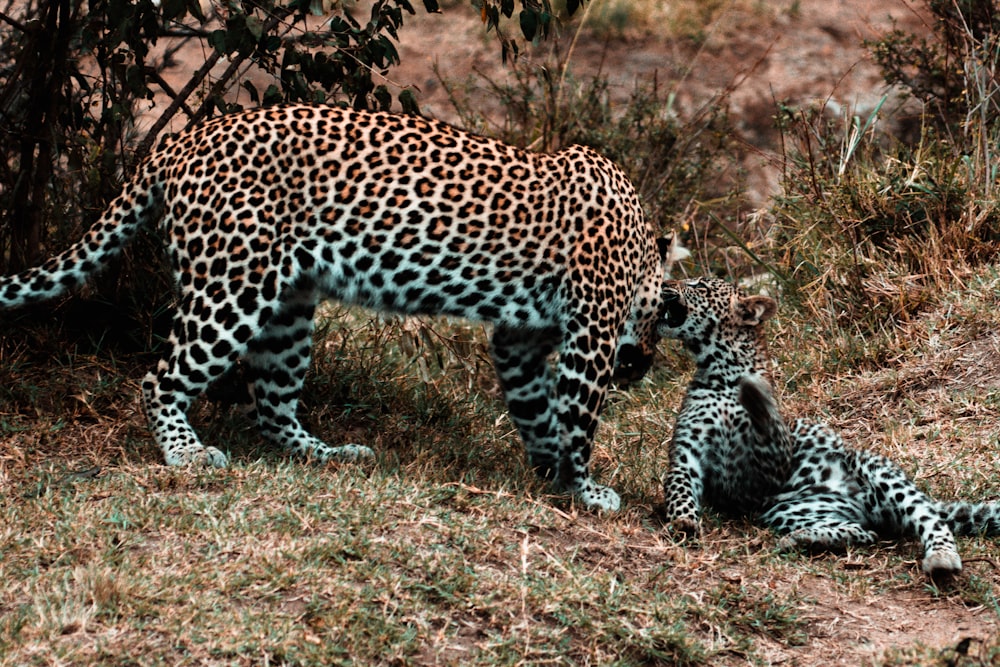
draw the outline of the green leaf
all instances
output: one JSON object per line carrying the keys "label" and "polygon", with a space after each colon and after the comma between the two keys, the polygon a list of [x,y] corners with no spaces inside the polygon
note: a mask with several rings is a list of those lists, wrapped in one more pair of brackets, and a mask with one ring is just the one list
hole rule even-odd
{"label": "green leaf", "polygon": [[501,52],[502,62],[505,66],[510,58],[512,62],[517,60],[519,53],[517,42],[507,38],[501,40]]}
{"label": "green leaf", "polygon": [[523,36],[529,41],[533,40],[537,31],[538,25],[538,13],[532,10],[526,9],[521,11],[519,16],[520,22],[520,26]]}
{"label": "green leaf", "polygon": [[580,5],[580,0],[566,0],[566,10],[568,15],[571,16],[576,12]]}
{"label": "green leaf", "polygon": [[282,101],[282,95],[280,89],[275,85],[271,83],[265,91],[263,99],[263,105],[266,106],[274,104]]}
{"label": "green leaf", "polygon": [[248,91],[251,101],[255,104],[259,105],[259,95],[257,90],[255,86],[248,80],[244,80],[241,86]]}
{"label": "green leaf", "polygon": [[402,109],[403,113],[411,115],[421,115],[419,107],[416,98],[411,89],[408,88],[401,91],[398,96]]}
{"label": "green leaf", "polygon": [[152,95],[146,84],[145,69],[141,66],[133,65],[126,68],[126,83],[131,93],[137,97],[147,97],[151,99]]}
{"label": "green leaf", "polygon": [[227,30],[219,29],[214,31],[209,35],[208,40],[209,44],[219,53],[223,55],[227,54],[226,45]]}
{"label": "green leaf", "polygon": [[253,15],[251,15],[246,17],[246,28],[253,37],[255,42],[259,42],[263,34],[263,24],[259,18]]}
{"label": "green leaf", "polygon": [[380,85],[374,90],[373,94],[381,110],[388,111],[391,109],[392,97],[386,86]]}
{"label": "green leaf", "polygon": [[199,21],[203,23],[207,20],[201,8],[199,0],[186,0],[187,11]]}
{"label": "green leaf", "polygon": [[161,6],[162,18],[166,21],[171,21],[183,17],[188,10],[188,4],[187,0],[162,0]]}
{"label": "green leaf", "polygon": [[263,42],[262,47],[265,51],[272,52],[276,52],[282,47],[282,41],[280,37],[276,35],[267,35]]}

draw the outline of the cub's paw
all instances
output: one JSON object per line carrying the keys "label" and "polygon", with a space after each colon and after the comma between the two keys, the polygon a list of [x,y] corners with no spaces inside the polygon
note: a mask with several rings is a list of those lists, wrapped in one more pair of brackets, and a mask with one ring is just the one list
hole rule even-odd
{"label": "cub's paw", "polygon": [[812,543],[806,540],[805,531],[797,530],[780,538],[777,543],[777,549],[782,552],[794,551],[802,547],[808,547]]}
{"label": "cub's paw", "polygon": [[294,453],[308,460],[323,463],[331,461],[344,462],[354,462],[374,458],[375,454],[374,450],[366,446],[357,444],[349,444],[336,447],[332,447],[316,439],[294,449]]}
{"label": "cub's paw", "polygon": [[922,563],[922,568],[924,572],[933,578],[944,578],[956,575],[962,571],[962,562],[958,553],[949,548],[930,551],[926,553]]}
{"label": "cub's paw", "polygon": [[617,493],[610,488],[589,481],[584,488],[578,491],[575,495],[588,509],[596,510],[615,511],[619,510],[621,505],[621,500]]}
{"label": "cub's paw", "polygon": [[877,533],[870,531],[855,523],[845,523],[832,526],[821,526],[795,529],[779,539],[777,546],[779,551],[805,550],[809,551],[842,550],[849,546],[864,546],[876,543],[878,539]]}
{"label": "cub's paw", "polygon": [[228,458],[226,454],[220,450],[214,447],[205,447],[205,463],[217,468],[225,468],[228,464]]}
{"label": "cub's paw", "polygon": [[666,523],[665,528],[668,533],[672,535],[689,539],[695,539],[699,537],[700,533],[700,523],[696,517],[681,516],[671,519]]}

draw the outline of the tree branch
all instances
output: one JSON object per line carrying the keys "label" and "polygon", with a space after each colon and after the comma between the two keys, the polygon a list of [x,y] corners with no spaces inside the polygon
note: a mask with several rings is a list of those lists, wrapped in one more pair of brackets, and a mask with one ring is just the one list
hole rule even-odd
{"label": "tree branch", "polygon": [[158,135],[180,109],[186,105],[186,101],[194,91],[204,80],[222,55],[217,51],[213,50],[204,63],[178,93],[149,130],[139,145],[134,156],[134,164],[141,162],[149,153]]}

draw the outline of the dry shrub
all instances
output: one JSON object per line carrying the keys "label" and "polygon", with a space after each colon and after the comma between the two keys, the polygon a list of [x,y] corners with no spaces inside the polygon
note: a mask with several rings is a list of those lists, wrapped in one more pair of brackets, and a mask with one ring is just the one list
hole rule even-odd
{"label": "dry shrub", "polygon": [[966,15],[973,3],[931,2],[930,8],[938,17],[935,39],[925,40],[923,52],[912,49],[913,40],[896,30],[870,47],[888,82],[899,85],[908,96],[923,103],[918,132],[911,137],[902,125],[881,114],[888,95],[878,107],[863,115],[831,113],[830,108],[780,109],[778,118],[785,142],[784,192],[773,205],[773,246],[780,259],[775,265],[794,302],[832,330],[866,334],[889,331],[933,306],[956,280],[995,258],[1000,240],[1000,213],[994,196],[1000,165],[995,148],[1000,131],[995,72],[1000,58],[997,21]]}

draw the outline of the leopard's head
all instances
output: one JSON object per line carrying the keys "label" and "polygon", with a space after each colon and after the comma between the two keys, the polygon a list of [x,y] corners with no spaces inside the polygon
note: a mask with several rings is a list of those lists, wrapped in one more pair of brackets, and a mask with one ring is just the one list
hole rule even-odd
{"label": "leopard's head", "polygon": [[746,349],[748,354],[756,354],[761,325],[775,314],[778,305],[770,297],[759,295],[746,296],[739,288],[724,280],[712,278],[700,278],[692,280],[665,282],[661,293],[660,312],[657,329],[660,336],[682,341],[700,363],[718,358],[718,350]]}
{"label": "leopard's head", "polygon": [[669,279],[673,265],[690,254],[682,245],[674,234],[670,233],[656,240],[657,256],[648,263],[647,270],[633,303],[632,311],[616,350],[613,379],[620,385],[627,385],[643,378],[653,364],[656,346],[661,338],[658,332],[660,293],[665,280]]}

